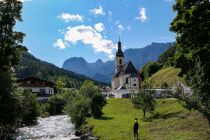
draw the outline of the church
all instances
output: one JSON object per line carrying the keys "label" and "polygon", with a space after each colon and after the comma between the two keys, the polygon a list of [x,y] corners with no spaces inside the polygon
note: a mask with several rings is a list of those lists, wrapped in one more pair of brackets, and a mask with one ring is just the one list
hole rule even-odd
{"label": "church", "polygon": [[119,39],[118,45],[118,49],[116,53],[115,64],[115,73],[112,79],[112,90],[135,90],[139,89],[139,83],[138,72],[137,70],[131,61],[130,61],[126,64],[124,64],[124,52],[123,54],[121,43]]}

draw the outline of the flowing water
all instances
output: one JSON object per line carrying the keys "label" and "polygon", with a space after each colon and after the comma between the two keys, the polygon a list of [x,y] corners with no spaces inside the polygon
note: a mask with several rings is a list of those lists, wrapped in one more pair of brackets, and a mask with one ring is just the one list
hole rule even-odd
{"label": "flowing water", "polygon": [[70,140],[74,138],[76,138],[74,134],[74,126],[71,122],[69,117],[66,115],[60,115],[56,116],[51,116],[47,118],[38,118],[38,122],[37,125],[28,127],[19,128],[17,136],[14,138],[17,140],[23,140],[27,139],[36,140]]}

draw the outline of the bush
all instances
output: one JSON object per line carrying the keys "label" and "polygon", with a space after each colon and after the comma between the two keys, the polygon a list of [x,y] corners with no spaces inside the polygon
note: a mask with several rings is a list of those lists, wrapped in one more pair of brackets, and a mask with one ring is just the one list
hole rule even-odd
{"label": "bush", "polygon": [[44,118],[44,117],[48,117],[50,115],[49,112],[50,105],[47,101],[47,103],[41,103],[39,104],[40,108],[40,116]]}
{"label": "bush", "polygon": [[103,114],[102,111],[103,108],[107,102],[105,98],[102,94],[95,94],[92,99],[91,104],[91,112],[94,117],[99,117]]}
{"label": "bush", "polygon": [[92,98],[95,94],[99,93],[99,88],[95,85],[94,84],[92,81],[86,80],[82,85],[80,88],[80,93],[89,98]]}
{"label": "bush", "polygon": [[[85,81],[81,87],[79,91],[79,92],[75,90],[72,90],[69,95],[71,96],[65,96],[65,99],[67,99],[67,103],[64,108],[64,110],[71,118],[71,120],[74,124],[76,128],[80,128],[83,123],[88,115],[91,114],[95,117],[99,117],[102,115],[102,111],[103,107],[106,103],[106,99],[99,93],[99,89],[93,82],[89,81]],[[63,94],[66,95],[67,93]]]}
{"label": "bush", "polygon": [[77,94],[75,97],[68,101],[64,109],[67,114],[71,117],[71,122],[75,125],[75,129],[76,127],[77,129],[81,127],[81,126],[84,122],[88,114],[90,106],[90,102],[89,98],[87,98],[83,95]]}
{"label": "bush", "polygon": [[16,88],[13,83],[12,77],[10,72],[4,72],[0,71],[0,139],[6,139],[11,137],[11,135],[15,130],[18,125],[18,121],[20,117],[21,110],[20,109],[20,104],[18,98],[15,93],[15,88]]}
{"label": "bush", "polygon": [[23,124],[30,125],[36,123],[36,118],[39,116],[40,112],[40,108],[36,95],[32,94],[34,93],[28,92],[24,92],[19,94],[19,99],[21,103],[21,111],[22,109],[21,116],[21,123]]}

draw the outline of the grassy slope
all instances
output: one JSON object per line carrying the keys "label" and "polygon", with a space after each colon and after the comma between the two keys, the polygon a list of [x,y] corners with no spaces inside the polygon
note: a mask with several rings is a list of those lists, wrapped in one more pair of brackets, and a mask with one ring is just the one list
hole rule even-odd
{"label": "grassy slope", "polygon": [[142,111],[133,108],[132,102],[128,99],[109,99],[107,105],[105,106],[103,111],[104,113],[103,118],[99,119],[88,118],[86,125],[94,126],[93,133],[100,138],[100,140],[133,140],[133,131],[132,133],[134,118],[139,118],[140,129],[139,130],[140,134],[140,138],[146,140],[205,140],[210,139],[208,132],[210,129],[209,129],[207,121],[203,118],[201,114],[196,111],[192,111],[190,112],[182,107],[176,100],[170,99],[157,99],[157,107],[155,113],[153,115],[147,114],[147,121],[142,121]]}
{"label": "grassy slope", "polygon": [[161,86],[163,82],[167,82],[167,83],[169,86],[170,87],[174,85],[177,80],[181,81],[184,85],[185,83],[184,79],[178,76],[178,75],[180,71],[180,69],[178,69],[171,67],[166,67],[168,68],[164,68],[160,70],[156,73],[151,76],[150,79],[152,81],[153,87],[161,87]]}

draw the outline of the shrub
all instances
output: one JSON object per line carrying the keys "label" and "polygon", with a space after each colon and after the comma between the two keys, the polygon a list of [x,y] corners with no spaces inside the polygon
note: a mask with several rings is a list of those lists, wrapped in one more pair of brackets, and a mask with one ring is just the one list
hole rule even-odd
{"label": "shrub", "polygon": [[68,101],[64,109],[65,111],[71,118],[72,123],[74,124],[77,129],[81,127],[81,126],[84,122],[88,114],[90,106],[90,99],[85,97],[84,95],[77,94],[75,97]]}
{"label": "shrub", "polygon": [[34,93],[28,92],[24,92],[19,94],[19,98],[21,102],[21,111],[22,109],[21,116],[21,120],[22,124],[24,124],[28,125],[36,123],[36,118],[39,116],[40,112],[40,108],[36,95],[32,94]]}
{"label": "shrub", "polygon": [[105,98],[102,94],[95,94],[92,99],[91,104],[91,112],[94,117],[99,117],[103,114],[102,111],[103,108],[107,102]]}

